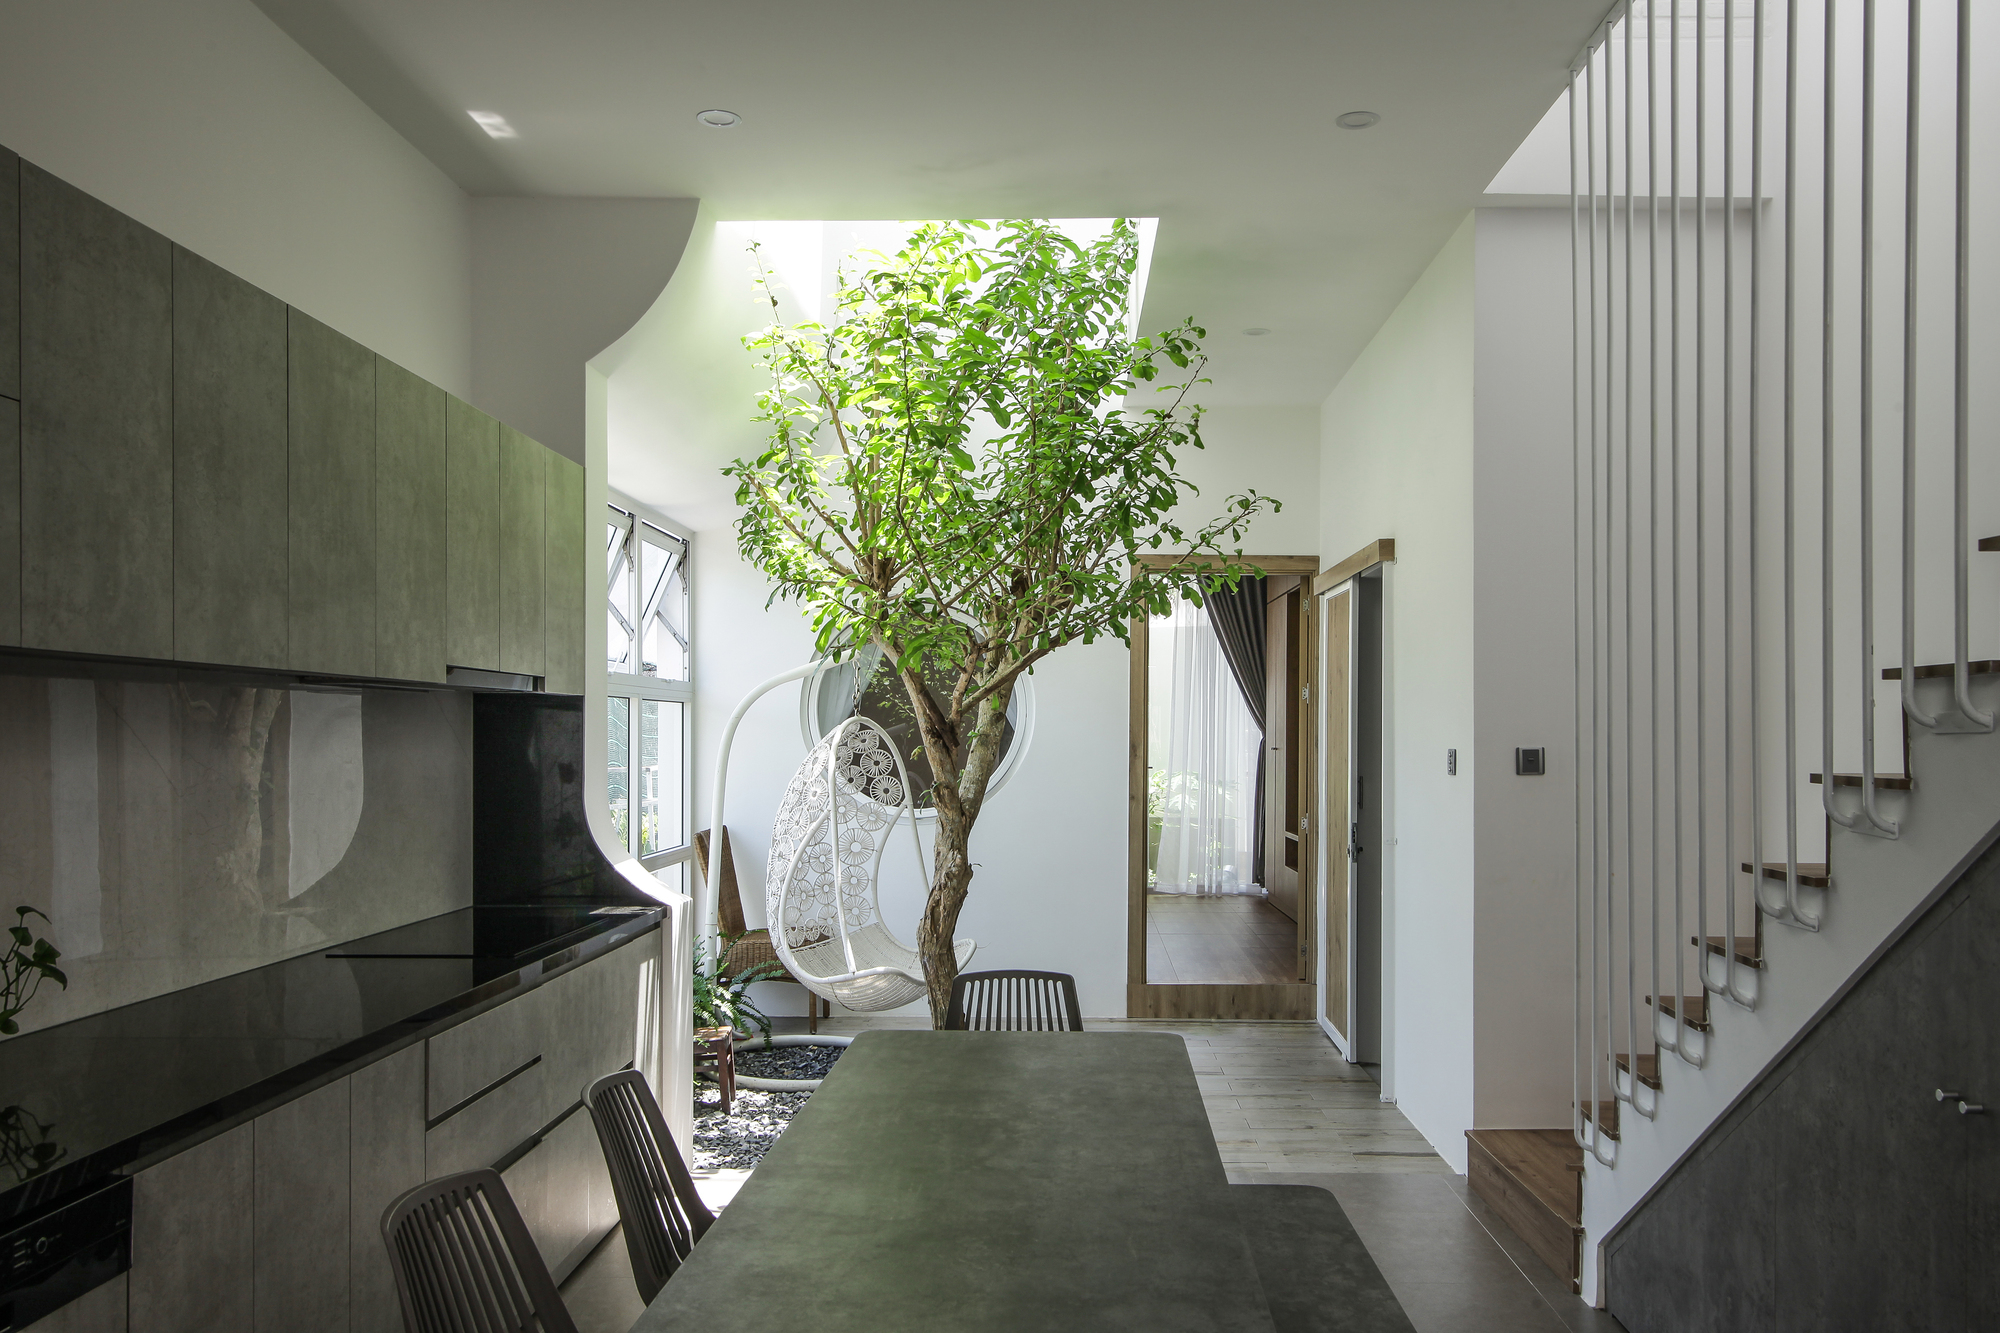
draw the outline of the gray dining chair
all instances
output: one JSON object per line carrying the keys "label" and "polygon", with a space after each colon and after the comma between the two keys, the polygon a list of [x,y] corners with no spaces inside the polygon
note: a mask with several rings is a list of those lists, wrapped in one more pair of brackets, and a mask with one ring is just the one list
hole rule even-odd
{"label": "gray dining chair", "polygon": [[470,1329],[518,1330],[522,1333],[578,1333],[574,1324],[501,1176],[489,1168],[434,1179],[399,1196],[381,1219],[407,1333],[458,1333]]}
{"label": "gray dining chair", "polygon": [[601,1077],[585,1087],[582,1098],[590,1113],[610,1175],[635,1282],[641,1298],[650,1304],[716,1219],[699,1194],[643,1074],[633,1069]]}
{"label": "gray dining chair", "polygon": [[954,979],[945,1025],[947,1030],[1083,1031],[1083,1025],[1075,981],[1070,974],[1022,970],[961,973]]}

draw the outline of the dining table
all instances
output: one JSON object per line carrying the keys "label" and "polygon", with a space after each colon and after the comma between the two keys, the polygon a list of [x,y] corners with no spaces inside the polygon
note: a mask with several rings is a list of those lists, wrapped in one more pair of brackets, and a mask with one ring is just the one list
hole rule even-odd
{"label": "dining table", "polygon": [[869,1330],[1194,1330],[1271,1333],[1273,1321],[1215,1142],[1184,1040],[1166,1033],[875,1030],[859,1035],[635,1326],[634,1333]]}

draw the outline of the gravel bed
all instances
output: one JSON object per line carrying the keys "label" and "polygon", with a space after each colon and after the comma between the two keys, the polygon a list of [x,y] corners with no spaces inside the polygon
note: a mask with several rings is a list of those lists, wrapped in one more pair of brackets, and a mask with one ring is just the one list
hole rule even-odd
{"label": "gravel bed", "polygon": [[794,1046],[766,1049],[748,1049],[736,1051],[735,1070],[738,1075],[761,1078],[807,1080],[824,1078],[846,1048],[839,1046]]}
{"label": "gravel bed", "polygon": [[695,1170],[753,1169],[811,1095],[810,1091],[772,1092],[737,1087],[730,1116],[721,1115],[719,1090],[714,1083],[704,1080],[696,1083],[694,1137],[691,1167]]}

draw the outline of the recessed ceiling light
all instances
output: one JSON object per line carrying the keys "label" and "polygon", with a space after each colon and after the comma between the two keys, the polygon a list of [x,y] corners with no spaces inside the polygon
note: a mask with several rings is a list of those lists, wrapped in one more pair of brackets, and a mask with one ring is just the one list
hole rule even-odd
{"label": "recessed ceiling light", "polygon": [[498,139],[509,139],[518,137],[517,131],[498,113],[474,110],[467,113],[489,136]]}
{"label": "recessed ceiling light", "polygon": [[1260,337],[1270,334],[1273,330],[1263,327],[1252,327],[1242,330],[1244,335],[1252,337]]}
{"label": "recessed ceiling light", "polygon": [[722,129],[737,126],[742,118],[736,112],[720,109],[710,109],[699,112],[696,117],[697,121],[705,127]]}
{"label": "recessed ceiling light", "polygon": [[1378,123],[1381,118],[1379,114],[1371,111],[1359,110],[1341,114],[1336,119],[1336,124],[1342,128],[1352,130],[1365,129]]}

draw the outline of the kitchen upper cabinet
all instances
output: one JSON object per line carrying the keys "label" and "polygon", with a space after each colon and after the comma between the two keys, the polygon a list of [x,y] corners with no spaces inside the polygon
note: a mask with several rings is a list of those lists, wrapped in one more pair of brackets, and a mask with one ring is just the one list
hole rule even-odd
{"label": "kitchen upper cabinet", "polygon": [[173,424],[172,253],[166,239],[31,164],[19,170],[20,332],[21,641],[29,648],[167,660],[173,656]]}
{"label": "kitchen upper cabinet", "polygon": [[445,661],[450,665],[496,671],[500,669],[500,451],[498,422],[454,397],[446,396],[446,534]]}
{"label": "kitchen upper cabinet", "polygon": [[376,392],[377,424],[377,549],[376,674],[385,678],[442,682],[445,675],[444,624],[446,570],[446,396],[442,390],[388,360],[378,357]]}
{"label": "kitchen upper cabinet", "polygon": [[0,646],[18,646],[20,642],[20,543],[21,521],[20,489],[20,406],[15,400],[0,398]]}
{"label": "kitchen upper cabinet", "polygon": [[504,424],[499,432],[500,508],[499,646],[501,671],[538,677],[544,675],[546,662],[545,545],[546,450],[537,442]]}
{"label": "kitchen upper cabinet", "polygon": [[10,151],[0,147],[0,397],[18,399],[20,395],[20,321],[19,158]]}
{"label": "kitchen upper cabinet", "polygon": [[293,308],[289,313],[290,372],[289,433],[289,532],[290,666],[298,671],[358,676],[376,676],[377,555],[376,422],[376,356],[359,344]]}
{"label": "kitchen upper cabinet", "polygon": [[552,692],[581,695],[585,688],[585,620],[587,604],[585,573],[589,550],[586,533],[583,467],[552,451],[546,451],[546,526],[545,613],[546,619],[545,688]]}
{"label": "kitchen upper cabinet", "polygon": [[288,664],[288,604],[287,313],[283,302],[189,251],[173,248],[173,589],[174,657],[184,661],[280,669]]}

